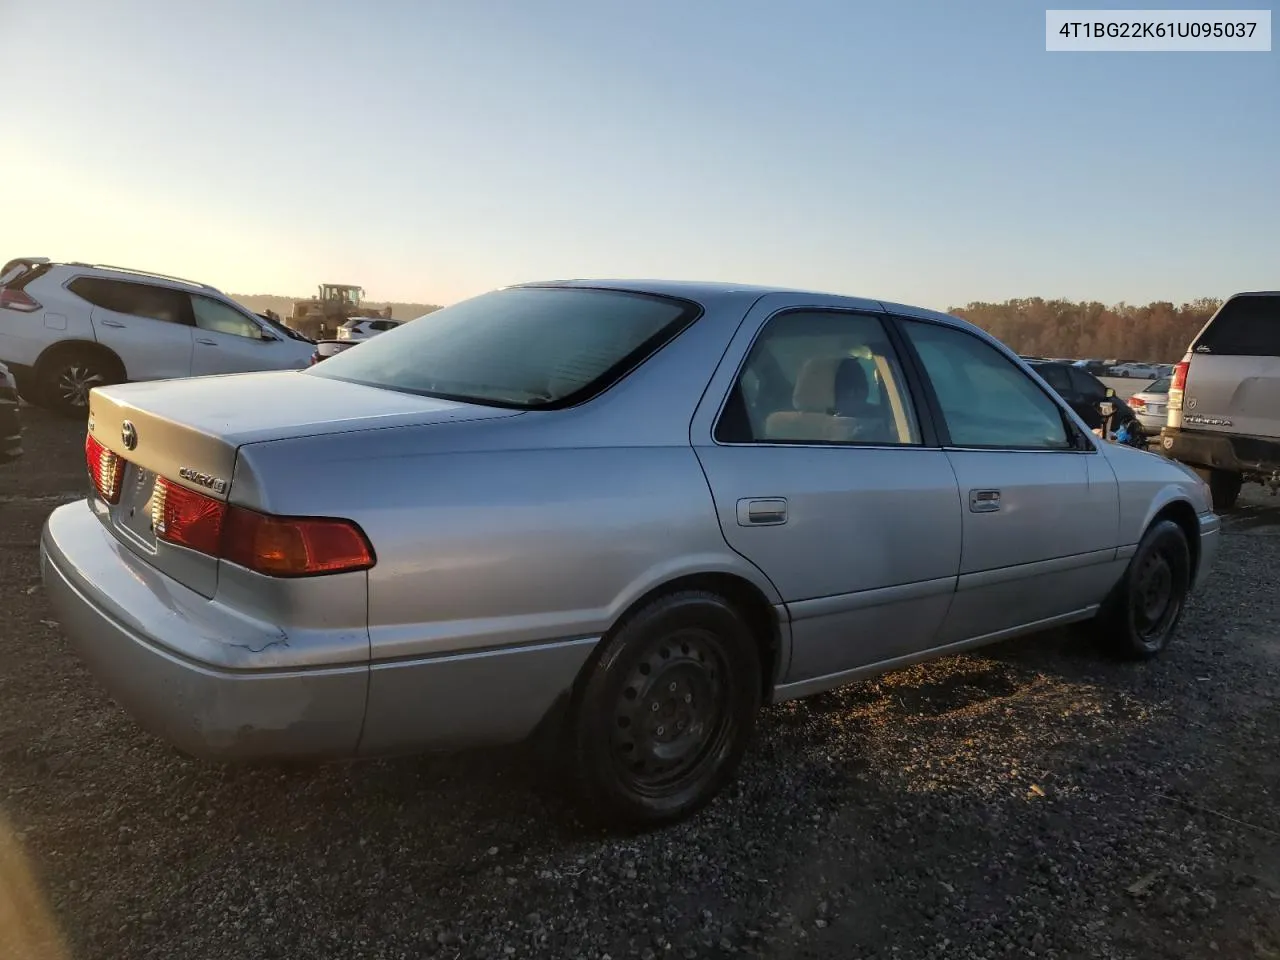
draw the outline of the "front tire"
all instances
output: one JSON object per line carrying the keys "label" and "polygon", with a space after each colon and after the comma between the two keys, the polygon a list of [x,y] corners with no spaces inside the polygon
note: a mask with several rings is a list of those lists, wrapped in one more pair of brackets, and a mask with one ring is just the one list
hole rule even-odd
{"label": "front tire", "polygon": [[687,818],[711,800],[733,776],[747,745],[762,698],[761,664],[755,639],[743,616],[721,596],[702,591],[688,590],[659,597],[629,617],[605,639],[574,699],[570,724],[573,770],[584,815],[615,825],[650,827]]}
{"label": "front tire", "polygon": [[1108,601],[1100,618],[1105,637],[1114,652],[1128,659],[1150,659],[1164,650],[1173,638],[1185,607],[1191,584],[1191,557],[1187,538],[1181,527],[1171,520],[1160,520],[1151,526],[1144,535],[1120,583]]}

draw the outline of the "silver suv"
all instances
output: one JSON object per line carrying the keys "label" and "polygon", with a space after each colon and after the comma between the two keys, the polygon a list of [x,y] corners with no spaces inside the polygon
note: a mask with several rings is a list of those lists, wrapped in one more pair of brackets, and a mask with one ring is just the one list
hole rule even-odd
{"label": "silver suv", "polygon": [[255,315],[210,285],[123,267],[52,262],[46,258],[20,258],[0,267],[0,360],[10,368],[24,399],[74,416],[86,416],[88,392],[94,387],[113,383],[307,367],[314,349],[314,342],[264,315]]}
{"label": "silver suv", "polygon": [[1182,362],[1176,365],[1168,397],[1168,418],[1160,436],[1165,455],[1194,467],[1210,485],[1216,510],[1233,507],[1244,482],[1253,481],[1280,487],[1280,292],[1240,293],[1228,299],[1194,338]]}

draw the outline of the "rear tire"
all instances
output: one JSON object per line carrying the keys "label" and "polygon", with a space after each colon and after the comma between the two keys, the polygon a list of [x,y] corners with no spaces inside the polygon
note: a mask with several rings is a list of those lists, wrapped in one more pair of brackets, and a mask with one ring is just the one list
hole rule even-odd
{"label": "rear tire", "polygon": [[102,351],[84,347],[70,347],[54,354],[41,361],[36,376],[38,403],[65,417],[85,418],[88,412],[88,394],[92,388],[119,382],[124,378],[119,361]]}
{"label": "rear tire", "polygon": [[602,643],[572,702],[570,717],[570,759],[584,816],[613,826],[650,827],[687,818],[715,797],[735,772],[748,743],[762,699],[761,665],[755,639],[744,617],[722,597],[705,591],[687,590],[659,597],[626,619]]}
{"label": "rear tire", "polygon": [[1223,511],[1232,509],[1235,505],[1243,485],[1243,478],[1241,474],[1219,469],[1201,468],[1195,468],[1197,473],[1204,479],[1209,486],[1212,499],[1212,504],[1215,511]]}
{"label": "rear tire", "polygon": [[1147,530],[1122,578],[1099,615],[1099,624],[1110,648],[1120,656],[1130,659],[1150,659],[1164,650],[1175,634],[1189,594],[1191,578],[1191,557],[1186,535],[1178,524],[1171,520],[1159,520]]}

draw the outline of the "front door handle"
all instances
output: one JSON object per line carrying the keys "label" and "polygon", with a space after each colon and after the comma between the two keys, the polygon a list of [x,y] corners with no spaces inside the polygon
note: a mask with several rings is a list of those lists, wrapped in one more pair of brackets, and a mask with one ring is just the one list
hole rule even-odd
{"label": "front door handle", "polygon": [[969,508],[971,512],[979,513],[988,512],[995,512],[1000,509],[1001,501],[1001,494],[999,490],[983,489],[985,490],[970,490],[969,495]]}
{"label": "front door handle", "polygon": [[202,345],[214,346],[218,346],[216,342],[210,339],[198,338],[195,342]]}
{"label": "front door handle", "polygon": [[750,498],[737,500],[737,521],[739,525],[746,526],[775,525],[785,524],[787,520],[787,502],[785,498]]}
{"label": "front door handle", "polygon": [[104,326],[116,328],[125,328],[126,324],[121,322],[109,319],[104,319],[99,321]]}

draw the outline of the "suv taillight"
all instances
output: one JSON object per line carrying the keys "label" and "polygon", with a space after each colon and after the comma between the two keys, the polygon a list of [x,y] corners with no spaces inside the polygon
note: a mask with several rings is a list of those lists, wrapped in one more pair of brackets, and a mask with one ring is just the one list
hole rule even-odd
{"label": "suv taillight", "polygon": [[1174,371],[1168,394],[1168,410],[1176,412],[1182,410],[1184,391],[1189,369],[1189,361],[1182,361],[1175,365]]}
{"label": "suv taillight", "polygon": [[42,309],[42,305],[23,290],[6,288],[0,288],[0,309],[7,309],[27,313],[35,312]]}
{"label": "suv taillight", "polygon": [[158,478],[152,502],[152,520],[158,538],[272,577],[304,577],[368,569],[374,565],[373,550],[361,529],[353,521],[337,518],[307,517],[278,517],[232,505]]}
{"label": "suv taillight", "polygon": [[115,504],[119,499],[123,474],[123,462],[116,454],[105,447],[91,434],[86,434],[85,447],[86,466],[95,489],[99,496],[109,504]]}

